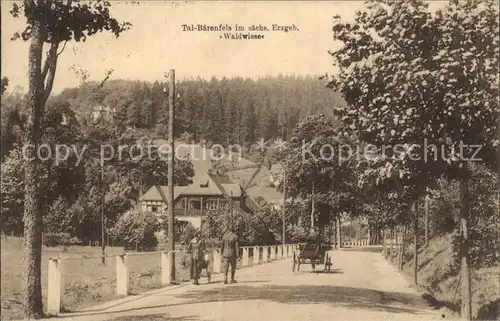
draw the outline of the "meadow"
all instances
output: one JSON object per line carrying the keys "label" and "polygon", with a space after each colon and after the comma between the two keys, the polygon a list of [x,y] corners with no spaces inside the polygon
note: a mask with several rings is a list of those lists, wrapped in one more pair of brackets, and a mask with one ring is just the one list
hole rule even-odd
{"label": "meadow", "polygon": [[[65,259],[63,264],[64,292],[62,303],[63,311],[74,311],[117,298],[116,291],[116,274],[115,257],[106,257],[106,265],[103,265],[99,256],[101,252],[101,247],[79,246],[57,247],[51,248],[43,247],[42,260],[42,289],[44,304],[46,304],[47,288],[47,274],[49,258],[58,256]],[[1,320],[9,320],[22,318],[22,287],[23,257],[22,238],[3,236],[1,242]],[[161,287],[161,257],[159,253],[133,255],[135,252],[129,252],[128,263],[130,279],[129,287],[130,295]],[[177,283],[189,280],[187,260],[183,254],[176,254],[176,271]],[[123,248],[115,247],[106,247],[106,255],[116,255],[123,252]],[[81,259],[70,259],[74,257],[81,257]]]}

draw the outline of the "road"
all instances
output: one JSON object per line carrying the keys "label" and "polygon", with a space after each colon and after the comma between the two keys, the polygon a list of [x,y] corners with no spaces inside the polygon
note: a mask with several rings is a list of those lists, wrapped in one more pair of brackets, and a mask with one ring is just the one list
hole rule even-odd
{"label": "road", "polygon": [[417,292],[410,287],[405,279],[377,253],[366,251],[332,251],[333,269],[330,274],[312,272],[311,265],[301,266],[301,272],[292,272],[290,259],[279,261],[237,271],[237,284],[224,285],[218,276],[211,284],[204,284],[203,279],[200,286],[188,284],[173,286],[106,304],[81,313],[77,313],[57,320],[74,320],[155,321],[165,320],[186,321],[227,321],[288,320],[292,321],[369,320],[435,320],[442,319],[441,315],[426,304]]}

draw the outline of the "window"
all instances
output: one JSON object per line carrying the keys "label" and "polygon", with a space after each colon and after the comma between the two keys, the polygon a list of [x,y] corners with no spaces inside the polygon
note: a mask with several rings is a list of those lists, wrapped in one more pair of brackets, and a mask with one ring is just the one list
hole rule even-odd
{"label": "window", "polygon": [[151,206],[151,211],[154,212],[158,212],[158,206]]}
{"label": "window", "polygon": [[217,201],[211,200],[210,200],[206,202],[205,208],[211,210],[216,210],[217,208]]}
{"label": "window", "polygon": [[197,210],[201,209],[201,202],[199,201],[191,201],[190,204],[190,208],[193,209],[197,209]]}

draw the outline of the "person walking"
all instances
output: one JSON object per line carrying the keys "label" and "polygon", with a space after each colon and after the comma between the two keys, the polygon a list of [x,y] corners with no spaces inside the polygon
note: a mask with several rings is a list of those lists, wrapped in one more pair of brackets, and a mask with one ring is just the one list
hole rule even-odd
{"label": "person walking", "polygon": [[203,260],[204,250],[204,243],[201,239],[200,232],[196,232],[195,236],[193,238],[189,243],[187,251],[190,255],[190,278],[192,283],[196,285],[200,285],[198,281],[200,274],[201,270],[200,268],[201,264],[201,260]]}
{"label": "person walking", "polygon": [[208,241],[206,235],[205,236],[201,236],[201,241],[203,245],[203,255],[200,259],[200,276],[203,269],[207,270],[206,271],[207,279],[207,283],[211,283],[211,277],[213,270],[213,251],[210,251],[207,247]]}
{"label": "person walking", "polygon": [[228,278],[229,264],[231,267],[231,283],[237,283],[235,279],[236,265],[239,254],[238,238],[234,231],[234,227],[229,227],[227,231],[224,235],[222,239],[222,244],[221,251],[223,259],[224,280],[224,284],[228,284]]}

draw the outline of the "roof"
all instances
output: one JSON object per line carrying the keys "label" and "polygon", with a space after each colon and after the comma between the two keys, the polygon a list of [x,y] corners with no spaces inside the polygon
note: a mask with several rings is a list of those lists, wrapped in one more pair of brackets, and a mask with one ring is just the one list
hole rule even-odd
{"label": "roof", "polygon": [[[157,186],[152,186],[148,191],[141,196],[140,196],[139,200],[142,201],[144,200],[149,201],[163,201],[163,199],[156,187]],[[188,186],[174,186],[174,199],[176,199],[187,187]],[[170,194],[170,190],[168,186],[158,186],[161,189],[165,196],[167,196]]]}
{"label": "roof", "polygon": [[219,188],[212,180],[209,175],[205,174],[195,179],[195,181],[187,187],[187,188],[184,192],[185,195],[222,195],[222,192]]}
{"label": "roof", "polygon": [[216,185],[219,190],[223,193],[225,193],[226,196],[231,197],[238,197],[242,196],[242,189],[240,185],[232,182],[227,175],[223,175],[207,174],[207,175],[213,184]]}
{"label": "roof", "polygon": [[247,197],[245,200],[245,205],[253,211],[256,211],[260,209],[260,207],[251,197]]}
{"label": "roof", "polygon": [[[211,175],[206,174],[196,179],[192,184],[185,186],[174,186],[174,200],[178,198],[181,195],[190,195],[223,196],[225,192],[227,196],[231,196],[236,198],[240,197],[242,193],[240,185],[234,183],[220,184],[217,179],[213,179]],[[152,186],[148,191],[139,198],[140,201],[164,201],[161,195],[157,190],[156,186]],[[169,190],[168,186],[158,186],[166,196],[169,194]]]}
{"label": "roof", "polygon": [[223,189],[224,189],[228,196],[236,197],[240,197],[242,193],[241,192],[241,186],[238,184],[234,184],[221,184]]}

